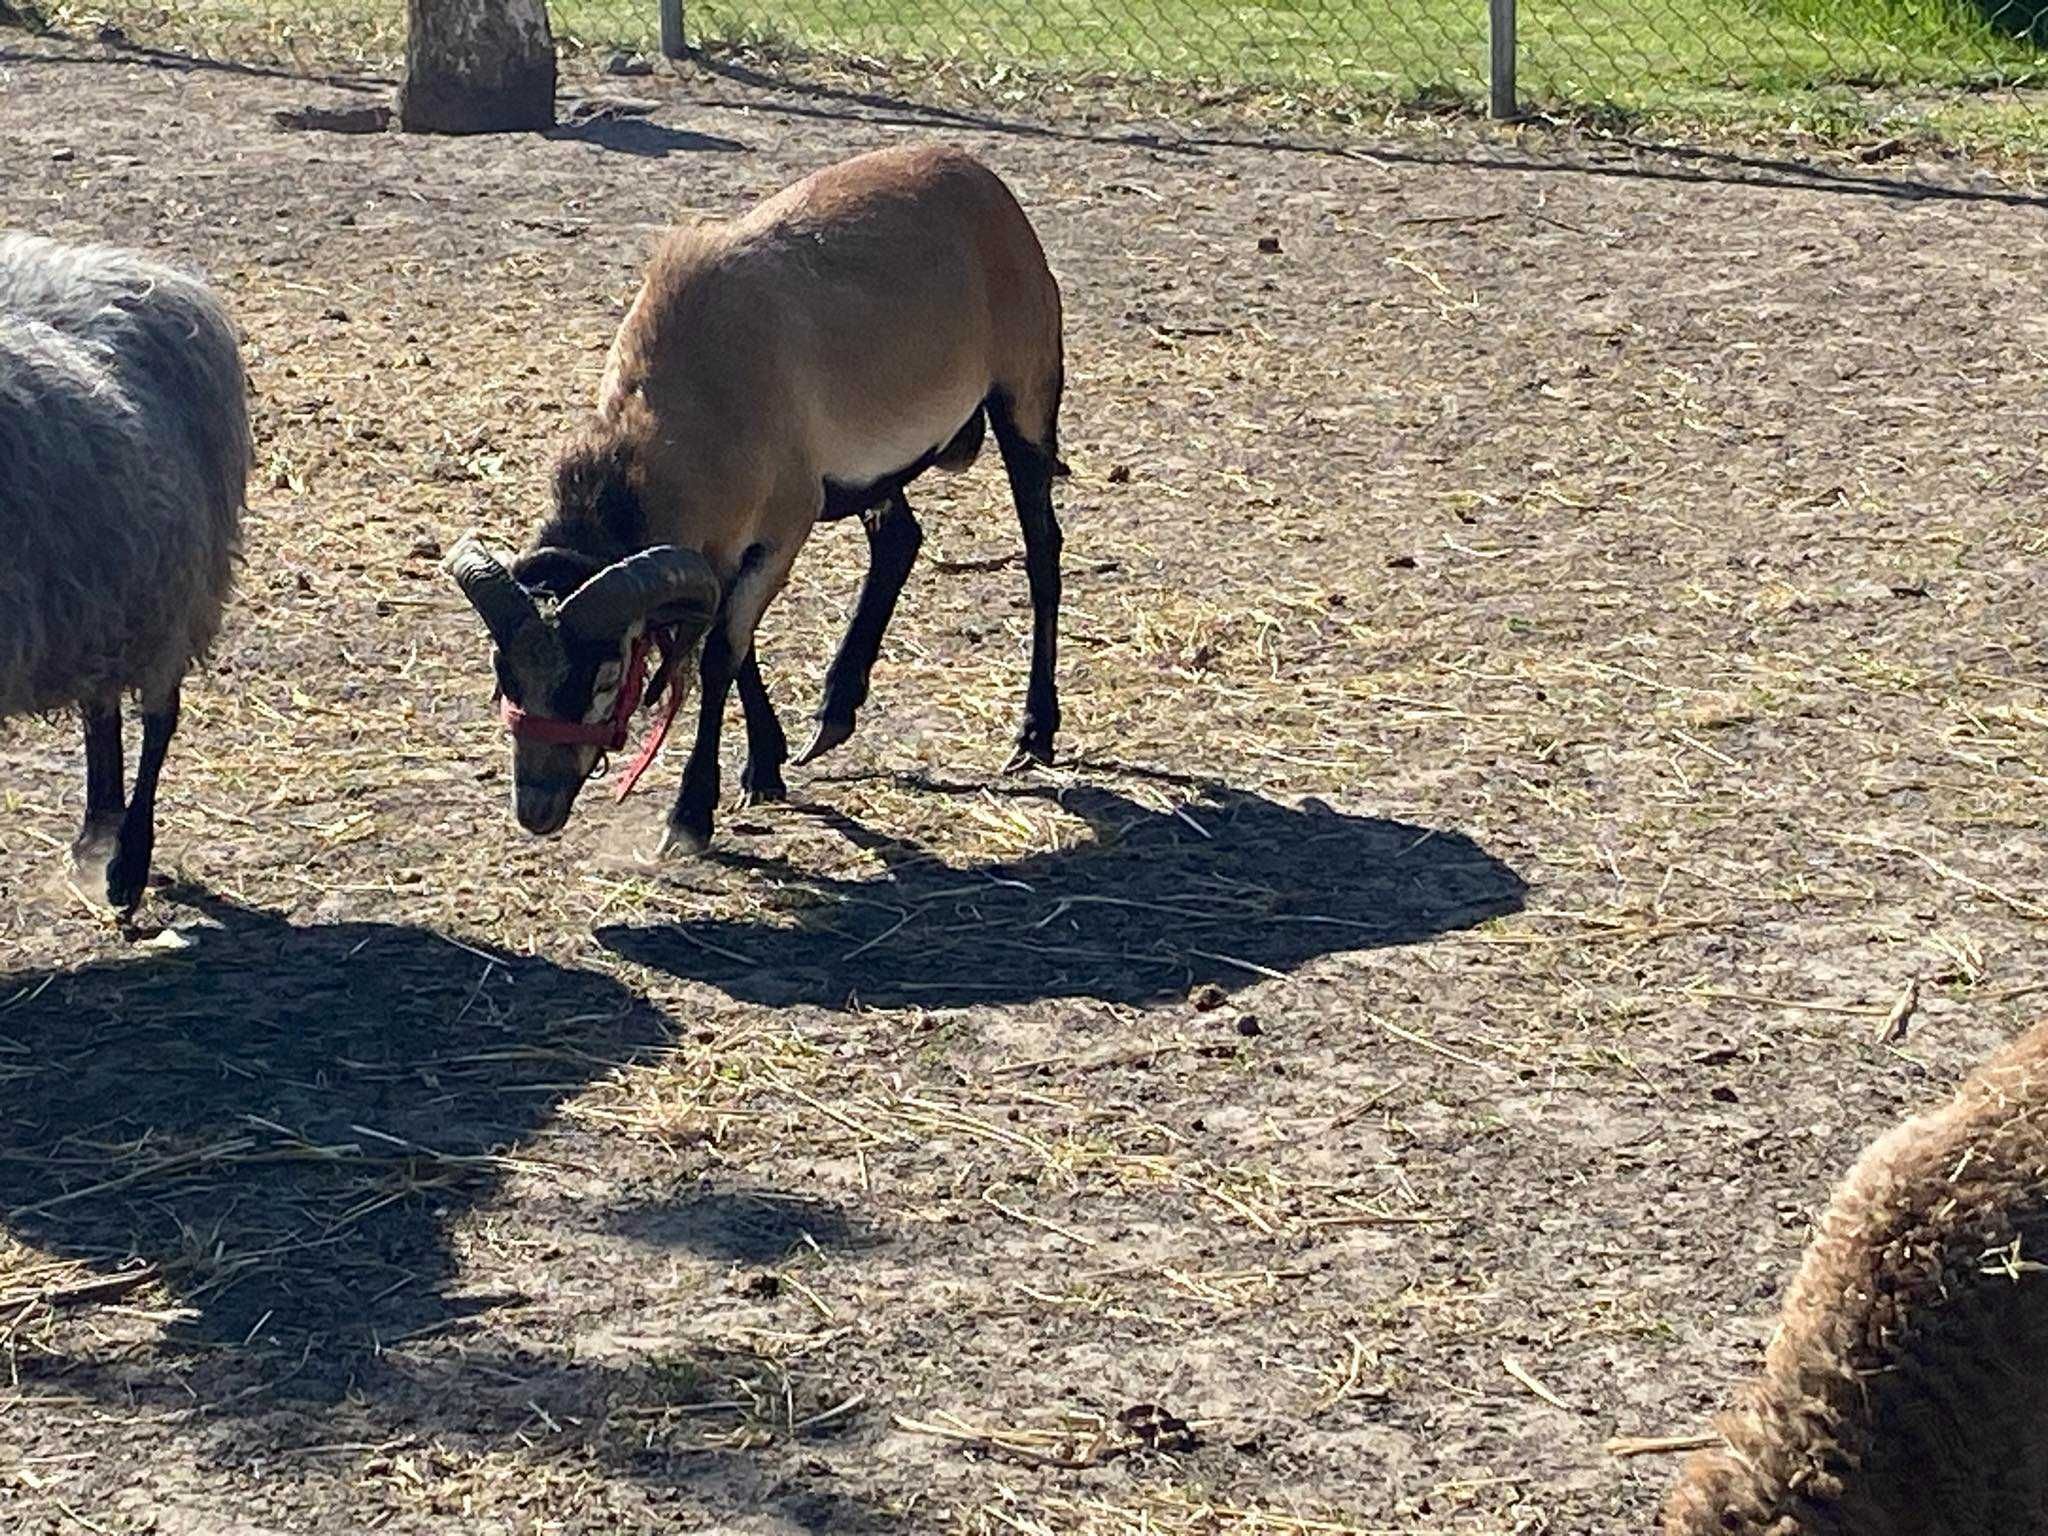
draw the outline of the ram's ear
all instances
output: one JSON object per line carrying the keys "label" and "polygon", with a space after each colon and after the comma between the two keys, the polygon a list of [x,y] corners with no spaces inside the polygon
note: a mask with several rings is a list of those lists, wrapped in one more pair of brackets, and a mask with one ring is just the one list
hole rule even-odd
{"label": "ram's ear", "polygon": [[564,601],[602,568],[604,562],[580,551],[558,546],[543,546],[516,557],[511,568],[516,579],[529,590],[546,594],[559,602]]}

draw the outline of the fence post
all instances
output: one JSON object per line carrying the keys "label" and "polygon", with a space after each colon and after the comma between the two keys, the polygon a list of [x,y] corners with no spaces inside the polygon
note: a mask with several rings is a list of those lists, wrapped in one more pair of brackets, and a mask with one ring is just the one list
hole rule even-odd
{"label": "fence post", "polygon": [[1490,116],[1497,120],[1507,120],[1518,116],[1516,80],[1516,0],[1489,0],[1490,26]]}
{"label": "fence post", "polygon": [[661,36],[661,49],[664,56],[670,59],[682,59],[687,53],[684,25],[684,0],[659,0]]}

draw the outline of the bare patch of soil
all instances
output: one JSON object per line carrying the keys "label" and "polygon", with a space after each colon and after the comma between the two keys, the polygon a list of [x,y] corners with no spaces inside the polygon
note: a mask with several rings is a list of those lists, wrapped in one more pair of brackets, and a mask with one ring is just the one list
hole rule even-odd
{"label": "bare patch of soil", "polygon": [[[246,327],[262,461],[240,599],[166,771],[152,944],[130,943],[49,878],[73,832],[80,753],[69,723],[10,725],[0,759],[0,1520],[8,1532],[1164,1531],[1639,1531],[1670,1466],[1606,1454],[1609,1436],[1693,1431],[1750,1364],[1812,1214],[1855,1148],[2018,1026],[2047,985],[2040,530],[2048,225],[2007,202],[1707,159],[1537,158],[1445,139],[1302,153],[1087,128],[1027,135],[826,102],[635,81],[656,109],[584,110],[557,134],[450,142],[281,128],[274,113],[376,105],[375,94],[78,57],[26,43],[0,53],[1,223],[173,252],[210,269]],[[1023,695],[1025,611],[1016,527],[992,467],[914,492],[930,534],[854,742],[793,782],[794,805],[726,814],[712,859],[645,866],[675,762],[623,807],[592,800],[559,842],[523,842],[511,824],[481,636],[436,561],[469,525],[512,543],[538,514],[550,448],[587,401],[649,238],[678,213],[728,214],[812,166],[916,131],[969,141],[1009,177],[1039,222],[1071,312],[1065,764],[1022,782],[997,776]],[[763,631],[764,668],[793,730],[812,705],[863,559],[857,535],[823,529]],[[1902,1039],[1880,1039],[1901,993],[1919,987]]]}

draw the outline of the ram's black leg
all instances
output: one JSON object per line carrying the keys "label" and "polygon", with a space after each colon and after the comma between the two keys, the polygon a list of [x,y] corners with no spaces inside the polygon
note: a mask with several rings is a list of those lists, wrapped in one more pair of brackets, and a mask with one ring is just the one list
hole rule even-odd
{"label": "ram's black leg", "polygon": [[780,770],[788,755],[788,744],[760,674],[756,647],[750,648],[737,673],[736,681],[747,730],[747,758],[742,771],[740,805],[745,806],[785,801],[788,793]]}

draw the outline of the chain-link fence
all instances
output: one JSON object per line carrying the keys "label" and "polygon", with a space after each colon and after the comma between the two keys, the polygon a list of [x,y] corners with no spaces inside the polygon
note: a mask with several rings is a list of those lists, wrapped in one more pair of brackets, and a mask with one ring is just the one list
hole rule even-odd
{"label": "chain-link fence", "polygon": [[[1346,106],[1485,102],[1491,30],[1511,11],[1521,103],[1537,110],[1613,109],[1673,117],[1788,117],[1824,129],[1835,117],[1863,128],[1895,118],[1935,122],[1970,113],[2048,120],[2030,101],[2048,58],[2048,0],[1517,0],[1444,0],[681,0],[682,36],[698,66],[738,67],[773,76],[864,81],[869,89],[915,82],[998,99],[1046,89],[1139,88],[1166,105],[1237,100]],[[0,9],[40,4],[49,25],[234,59],[304,68],[388,67],[403,46],[403,0],[0,0]],[[601,57],[618,50],[653,58],[660,52],[662,0],[550,0],[564,48]]]}

